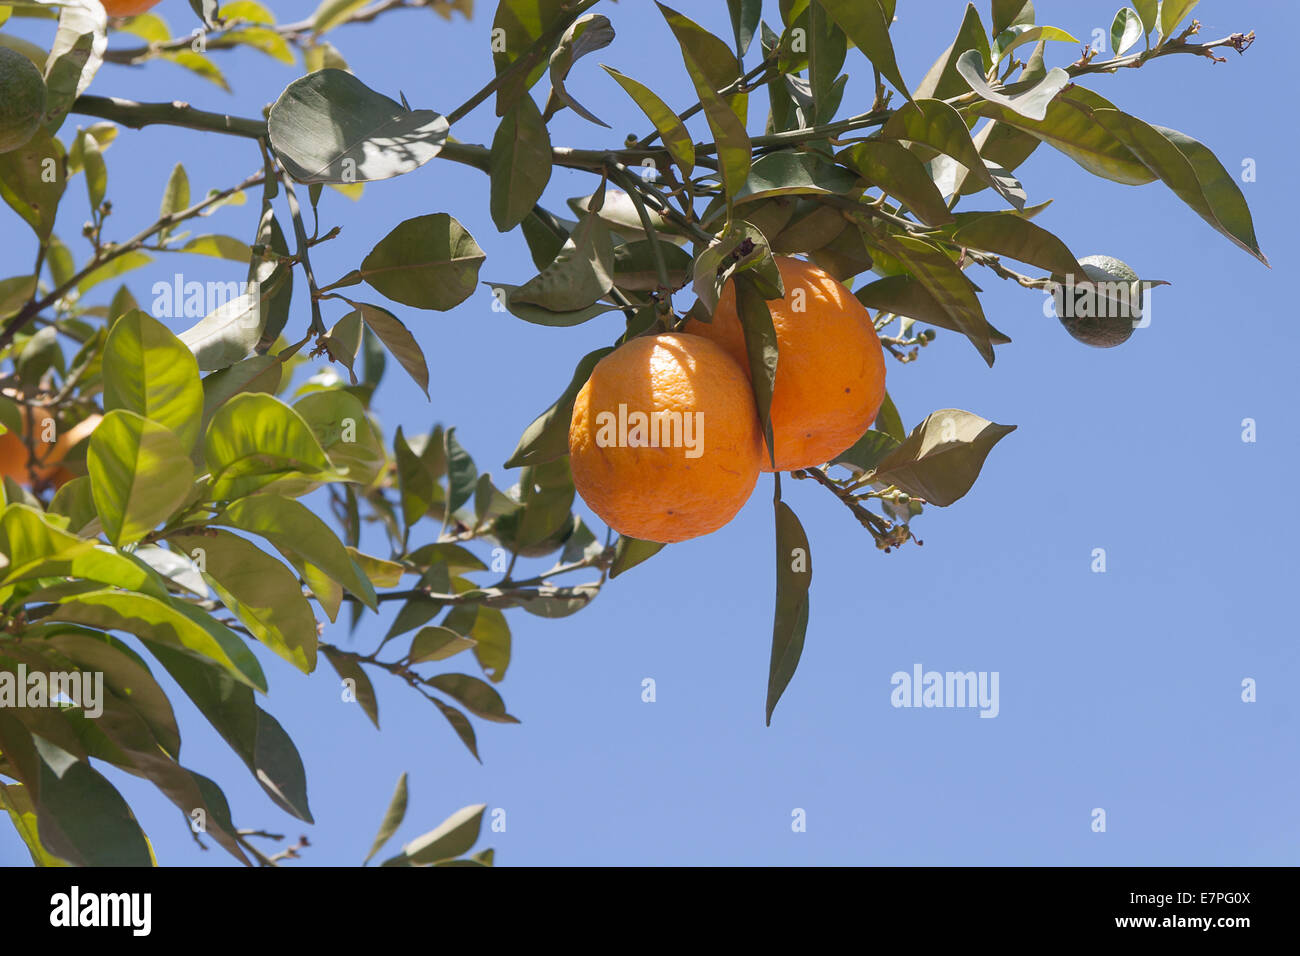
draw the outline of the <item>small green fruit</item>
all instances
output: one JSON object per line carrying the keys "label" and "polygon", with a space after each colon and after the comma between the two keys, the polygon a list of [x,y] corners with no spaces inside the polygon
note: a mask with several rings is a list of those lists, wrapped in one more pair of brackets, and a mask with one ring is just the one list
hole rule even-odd
{"label": "small green fruit", "polygon": [[1062,283],[1058,275],[1055,294],[1057,318],[1073,338],[1094,347],[1109,348],[1125,343],[1142,319],[1142,299],[1143,285],[1135,271],[1124,262],[1109,256],[1095,255],[1078,260],[1088,279],[1074,284]]}
{"label": "small green fruit", "polygon": [[6,47],[0,47],[0,153],[17,149],[31,140],[43,121],[46,104],[46,87],[40,72],[27,57]]}

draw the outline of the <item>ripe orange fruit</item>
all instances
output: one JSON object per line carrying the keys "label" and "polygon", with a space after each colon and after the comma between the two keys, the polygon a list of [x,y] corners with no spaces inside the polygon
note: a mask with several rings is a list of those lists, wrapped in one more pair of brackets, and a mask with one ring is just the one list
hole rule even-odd
{"label": "ripe orange fruit", "polygon": [[100,0],[109,16],[122,17],[139,15],[146,12],[158,4],[161,0]]}
{"label": "ripe orange fruit", "polygon": [[[768,302],[779,350],[771,410],[777,472],[822,465],[854,444],[872,425],[885,396],[885,363],[882,348],[869,312],[845,286],[814,264],[788,256],[775,258],[784,283],[785,298]],[[748,372],[749,367],[733,281],[727,281],[710,324],[690,319],[683,330],[719,343]],[[762,471],[772,471],[765,447],[761,464]]]}
{"label": "ripe orange fruit", "polygon": [[663,543],[675,542],[710,533],[730,521],[746,502],[757,482],[762,443],[751,387],[742,368],[720,347],[707,339],[681,333],[634,338],[600,361],[576,397],[569,433],[570,462],[575,487],[594,512],[610,526],[626,536]]}
{"label": "ripe orange fruit", "polygon": [[57,489],[75,476],[61,464],[69,450],[89,436],[102,418],[99,414],[92,414],[73,427],[59,430],[56,440],[45,449],[44,435],[54,428],[52,416],[47,412],[36,411],[31,415],[29,428],[38,437],[35,443],[37,466],[33,469],[28,468],[30,457],[24,438],[12,430],[0,435],[0,480],[9,476],[22,485],[31,487],[34,472],[36,485],[50,484]]}

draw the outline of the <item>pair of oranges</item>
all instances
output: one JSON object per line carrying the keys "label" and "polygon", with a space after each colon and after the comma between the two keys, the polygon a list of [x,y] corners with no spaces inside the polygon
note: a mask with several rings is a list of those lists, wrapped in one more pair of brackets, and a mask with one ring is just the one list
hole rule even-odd
{"label": "pair of oranges", "polygon": [[770,413],[775,447],[775,469],[771,465],[752,390],[746,346],[732,280],[725,285],[710,323],[688,320],[681,332],[634,338],[600,361],[576,397],[569,432],[570,461],[576,490],[599,517],[625,536],[658,542],[676,542],[712,532],[733,519],[751,494],[761,471],[788,471],[821,465],[853,445],[874,422],[886,393],[884,354],[869,313],[843,284],[815,265],[796,258],[777,257],[785,292],[783,299],[768,301],[779,352]]}

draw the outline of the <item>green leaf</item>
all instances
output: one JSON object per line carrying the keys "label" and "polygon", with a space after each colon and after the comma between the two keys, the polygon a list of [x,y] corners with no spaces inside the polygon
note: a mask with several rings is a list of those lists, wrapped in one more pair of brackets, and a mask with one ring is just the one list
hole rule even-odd
{"label": "green leaf", "polygon": [[493,140],[489,157],[490,195],[490,213],[499,231],[508,231],[521,223],[540,199],[550,178],[552,170],[551,142],[545,121],[531,96],[523,96],[502,118]]}
{"label": "green leaf", "polygon": [[175,64],[193,73],[200,78],[212,83],[228,93],[232,92],[231,88],[222,71],[211,59],[190,49],[163,51],[158,54],[159,58]]}
{"label": "green leaf", "polygon": [[477,469],[472,459],[455,437],[455,427],[446,430],[444,436],[448,481],[447,514],[450,516],[473,497],[477,485],[478,475]]}
{"label": "green leaf", "polygon": [[0,154],[0,197],[33,229],[40,242],[46,242],[51,236],[60,201],[66,188],[67,178],[65,171],[66,155],[63,144],[42,127],[25,145]]}
{"label": "green leaf", "polygon": [[1092,112],[1098,122],[1118,138],[1157,176],[1213,228],[1266,265],[1269,261],[1259,248],[1248,206],[1237,184],[1209,149],[1199,142],[1177,131],[1151,126],[1136,118],[1117,110],[1097,109]]}
{"label": "green leaf", "polygon": [[408,777],[404,771],[399,780],[373,844],[363,863],[368,863],[394,834],[401,825],[405,817],[408,803]]}
{"label": "green leaf", "polygon": [[275,718],[257,706],[252,691],[233,682],[227,673],[202,661],[178,653],[174,648],[147,641],[146,645],[203,715],[221,735],[245,764],[274,803],[286,812],[308,823],[313,822],[307,798],[305,770],[296,747]]}
{"label": "green leaf", "polygon": [[[1076,87],[1059,95],[1048,107],[1044,121],[1032,121],[1001,105],[987,102],[979,104],[977,113],[1030,134],[1064,153],[1085,169],[1094,175],[1127,185],[1143,185],[1157,178],[1119,139],[1095,118],[1090,107],[1078,98],[1089,91]],[[1111,105],[1091,93],[1088,101]]]}
{"label": "green leaf", "polygon": [[609,66],[602,64],[602,68],[617,81],[654,125],[666,149],[685,177],[690,175],[695,163],[695,151],[692,137],[680,118],[649,88]]}
{"label": "green leaf", "polygon": [[692,21],[662,4],[658,5],[678,41],[683,59],[698,96],[715,142],[724,194],[728,199],[735,196],[744,184],[750,168],[752,146],[742,118],[715,91],[735,79],[733,74],[719,82],[719,71],[729,75],[735,68],[735,59],[728,50],[724,55],[713,49],[715,44],[726,50],[725,45]]}
{"label": "green leaf", "polygon": [[[549,327],[570,327],[582,324],[608,312],[617,310],[620,306],[605,302],[594,302],[586,307],[570,311],[557,311],[524,302],[518,299],[518,291],[524,287],[497,283],[484,283],[491,289],[496,302],[502,305],[512,315],[531,324]],[[624,249],[626,244],[617,248]]]}
{"label": "green leaf", "polygon": [[809,615],[809,588],[812,576],[811,557],[807,536],[794,512],[782,500],[775,503],[776,531],[776,602],[766,707],[766,724],[770,726],[772,713],[794,674],[802,654]]}
{"label": "green leaf", "polygon": [[991,367],[995,359],[991,341],[992,331],[986,319],[975,288],[962,271],[942,249],[923,240],[909,236],[898,235],[887,237],[876,236],[873,241],[878,242],[885,251],[897,258],[939,304],[954,326],[970,340]]}
{"label": "green leaf", "polygon": [[1015,430],[1016,426],[999,425],[968,412],[956,409],[942,409],[931,414],[915,428],[905,441],[885,457],[878,465],[873,476],[875,481],[886,486],[895,486],[934,505],[947,506],[962,498],[973,485],[989,452],[1005,436]]}
{"label": "green leaf", "polygon": [[432,831],[403,846],[404,861],[413,865],[428,865],[443,860],[458,857],[472,848],[480,833],[482,817],[486,807],[485,803],[465,807],[454,814]]}
{"label": "green leaf", "polygon": [[38,276],[21,276],[0,280],[0,317],[8,317],[19,311],[34,295],[37,289]]}
{"label": "green leaf", "polygon": [[771,462],[775,471],[775,446],[771,416],[771,406],[778,364],[778,343],[770,312],[763,293],[756,286],[751,276],[743,274],[735,278],[736,302],[745,342],[752,386],[761,430],[765,438]]}
{"label": "green leaf", "polygon": [[1115,56],[1122,56],[1144,36],[1144,29],[1141,17],[1135,10],[1126,7],[1121,9],[1117,14],[1112,24],[1110,33],[1111,47]]}
{"label": "green leaf", "polygon": [[104,200],[107,188],[107,168],[96,140],[92,137],[86,137],[83,144],[82,160],[85,173],[90,206],[92,210],[97,211]]}
{"label": "green leaf", "polygon": [[494,64],[498,78],[518,61],[522,61],[511,76],[503,81],[497,90],[496,115],[502,116],[537,82],[546,70],[549,48],[539,42],[544,35],[556,29],[568,14],[565,0],[501,0],[497,6],[492,26]]}
{"label": "green leaf", "polygon": [[[648,240],[638,240],[617,245],[614,250],[614,282],[617,287],[626,291],[652,291],[659,288],[660,282],[654,255],[654,245]],[[670,287],[678,288],[686,284],[692,274],[693,260],[687,252],[676,245],[660,242],[659,250],[664,262]]]}
{"label": "green leaf", "polygon": [[241,684],[265,692],[267,688],[265,677],[257,660],[238,636],[206,613],[184,602],[157,598],[142,594],[106,589],[78,594],[60,602],[57,610],[45,619],[52,621],[66,621],[106,630],[119,630],[134,634],[151,646],[170,647],[192,658],[216,665]]}
{"label": "green leaf", "polygon": [[849,468],[856,473],[863,474],[874,470],[885,457],[900,445],[900,440],[885,431],[868,430],[854,445],[840,454],[832,463]]}
{"label": "green leaf", "polygon": [[589,14],[578,18],[568,26],[550,57],[549,66],[552,89],[545,114],[548,121],[564,104],[586,120],[606,128],[611,128],[574,99],[565,88],[565,80],[576,61],[589,53],[607,46],[613,41],[615,33],[607,17],[597,14]]}
{"label": "green leaf", "polygon": [[197,324],[179,334],[178,338],[194,355],[200,369],[204,371],[214,371],[224,369],[244,359],[262,339],[264,328],[264,317],[260,292],[255,288],[221,304]]}
{"label": "green leaf", "polygon": [[715,310],[723,287],[732,276],[749,275],[755,278],[764,297],[779,298],[784,292],[779,270],[773,258],[766,238],[758,228],[744,220],[738,220],[712,244],[697,255],[694,272],[693,290],[709,314]]}
{"label": "green leaf", "polygon": [[774,196],[791,195],[837,195],[849,193],[856,185],[856,176],[841,167],[831,164],[813,153],[790,150],[782,150],[766,154],[753,163],[744,185],[734,197],[737,204]]}
{"label": "green leaf", "polygon": [[532,304],[554,312],[563,313],[586,309],[613,287],[613,247],[608,229],[599,217],[590,213],[584,216],[553,262],[537,276],[518,289],[511,298],[515,302]]}
{"label": "green leaf", "polygon": [[753,38],[758,29],[762,10],[762,0],[727,0],[729,12],[735,37],[737,56],[743,58],[750,46]]}
{"label": "green leaf", "polygon": [[610,570],[610,579],[615,578],[658,553],[665,545],[661,543],[640,540],[624,536],[620,536],[615,547],[615,554]]}
{"label": "green leaf", "polygon": [[992,0],[992,32],[995,36],[1000,34],[1010,27],[1017,25],[1028,25],[1032,26],[1035,16],[1032,0]]}
{"label": "green leaf", "polygon": [[[927,284],[910,275],[902,274],[881,278],[859,289],[855,296],[866,306],[964,334],[963,330],[944,302],[929,291]],[[964,309],[970,309],[971,302],[947,270],[942,270],[946,280],[953,285],[953,293]],[[987,330],[991,344],[1008,344],[1011,339],[990,325]],[[902,440],[902,434],[895,436]]]}
{"label": "green leaf", "polygon": [[26,846],[35,866],[42,867],[63,867],[71,864],[47,850],[41,842],[39,834],[38,816],[27,787],[21,784],[0,785],[0,806],[6,810],[15,829]]}
{"label": "green leaf", "polygon": [[[689,73],[692,63],[711,94],[728,86],[740,78],[743,71],[739,59],[724,41],[689,18],[658,2],[659,8],[682,49]],[[722,101],[730,108],[741,123],[745,121],[747,109],[747,93],[734,93]]]}
{"label": "green leaf", "polygon": [[923,99],[905,105],[896,110],[881,132],[884,138],[918,143],[941,152],[967,167],[971,174],[998,192],[1017,208],[1023,208],[1023,201],[1016,198],[1006,185],[991,173],[976,149],[966,124],[956,110],[940,100]]}
{"label": "green leaf", "polygon": [[241,263],[248,263],[252,257],[252,252],[249,246],[241,240],[229,236],[216,234],[195,237],[189,240],[180,247],[178,251],[228,260]]}
{"label": "green leaf", "polygon": [[1162,0],[1159,7],[1159,25],[1162,44],[1173,38],[1176,30],[1182,22],[1198,4],[1200,0]]}
{"label": "green leaf", "polygon": [[1014,212],[1006,211],[987,214],[979,213],[970,214],[973,218],[958,228],[953,235],[953,241],[963,246],[1010,257],[1060,275],[1082,273],[1075,256],[1058,237]]}
{"label": "green leaf", "polygon": [[391,300],[417,308],[446,311],[463,302],[474,290],[485,254],[469,233],[453,218],[443,212],[408,219],[396,227],[376,245],[363,261],[358,276]]}
{"label": "green leaf", "polygon": [[500,682],[505,676],[512,656],[512,635],[505,615],[496,608],[479,606],[469,635],[474,641],[473,652],[482,671],[493,683]]}
{"label": "green leaf", "polygon": [[601,348],[587,354],[579,362],[571,380],[559,399],[533,421],[524,431],[514,451],[503,467],[510,468],[540,464],[551,461],[568,453],[568,431],[574,403],[578,392],[588,379],[596,364],[614,349]]}
{"label": "green leaf", "polygon": [[890,395],[886,393],[875,423],[878,428],[900,443],[905,439],[906,433],[899,413]]}
{"label": "green leaf", "polygon": [[475,646],[476,642],[473,638],[461,634],[445,626],[431,626],[422,628],[413,638],[408,658],[409,664],[413,665],[427,662],[447,659],[464,650]]}
{"label": "green leaf", "polygon": [[298,556],[327,574],[373,610],[378,607],[373,587],[348,554],[343,544],[329,527],[307,507],[297,501],[272,495],[259,495],[232,502],[215,521],[266,538],[287,557]]}
{"label": "green leaf", "polygon": [[212,476],[211,494],[214,500],[236,499],[256,492],[279,478],[291,475],[328,478],[335,476],[330,461],[309,426],[297,412],[271,395],[245,392],[232,397],[214,413],[204,440],[205,457]]}
{"label": "green leaf", "polygon": [[[159,211],[159,220],[190,207],[190,185],[186,171],[181,163],[177,163],[172,170],[165,188]],[[160,232],[160,239],[165,239],[170,231],[170,226]]]}
{"label": "green leaf", "polygon": [[97,6],[79,3],[62,6],[59,10],[58,26],[47,62],[45,77],[48,94],[46,106],[46,127],[52,135],[58,130],[76,98],[89,87],[103,61],[103,55],[107,45],[106,18]]}
{"label": "green leaf", "polygon": [[367,0],[324,0],[312,15],[310,19],[315,34],[320,35],[349,19],[353,14],[366,5]]}
{"label": "green leaf", "polygon": [[422,350],[411,332],[396,316],[384,308],[348,299],[349,303],[357,310],[366,326],[398,361],[427,396],[429,375],[427,363]]}
{"label": "green leaf", "polygon": [[1133,0],[1133,4],[1142,22],[1144,32],[1147,36],[1159,25],[1160,0]]}
{"label": "green leaf", "polygon": [[468,675],[451,673],[437,675],[428,679],[428,685],[454,699],[472,713],[486,720],[504,723],[519,723],[517,719],[507,713],[501,697],[489,684],[477,678]]}
{"label": "green leaf", "polygon": [[856,144],[836,155],[837,161],[853,168],[870,183],[901,202],[910,209],[927,225],[938,226],[951,222],[953,218],[942,195],[931,178],[925,166],[914,154],[897,143],[886,140],[876,140]]}
{"label": "green leaf", "polygon": [[194,475],[188,457],[188,449],[171,430],[133,412],[117,409],[108,412],[91,435],[87,462],[96,509],[108,538],[119,548],[135,543],[174,514],[189,496]]}
{"label": "green leaf", "polygon": [[908,99],[912,98],[898,68],[892,43],[889,35],[890,17],[886,16],[879,0],[817,0],[827,13],[845,33],[850,41],[865,55],[886,80]]}
{"label": "green leaf", "polygon": [[[462,742],[479,763],[482,762],[477,750],[476,735],[472,725],[462,712],[436,698],[432,698],[432,702],[453,728]],[[384,865],[390,865],[387,861]]]}
{"label": "green leaf", "polygon": [[387,464],[387,456],[379,436],[373,428],[362,403],[354,394],[340,389],[329,389],[306,394],[293,407],[309,425],[335,469],[346,470],[348,481],[367,486],[377,478]]}
{"label": "green leaf", "polygon": [[958,68],[959,59],[971,52],[977,55],[971,59],[978,64],[978,73],[982,76],[990,68],[991,58],[988,41],[979,13],[973,3],[968,3],[962,22],[955,40],[937,60],[914,92],[915,98],[947,99],[967,92],[963,77]]}
{"label": "green leaf", "polygon": [[340,678],[349,682],[349,687],[358,703],[377,729],[380,727],[379,721],[377,697],[371,680],[355,657],[340,653],[332,648],[326,647],[321,649]]}
{"label": "green leaf", "polygon": [[122,409],[136,413],[172,430],[188,452],[197,440],[204,395],[197,364],[192,352],[164,325],[141,311],[132,310],[117,320],[113,325],[104,348],[103,381],[105,410]]}
{"label": "green leaf", "polygon": [[1071,82],[1070,74],[1063,69],[1054,68],[1040,81],[1027,91],[1013,95],[1007,95],[991,88],[984,78],[983,61],[976,51],[968,51],[959,58],[956,65],[957,71],[970,87],[987,101],[998,103],[1032,120],[1041,121],[1045,119],[1048,105],[1065,86]]}
{"label": "green leaf", "polygon": [[352,74],[338,69],[325,69],[300,78],[289,85],[269,111],[268,126],[270,145],[291,176],[302,183],[353,183],[388,179],[415,170],[436,156],[446,141],[449,127],[446,118],[431,110],[409,110],[399,103],[370,89]]}
{"label": "green leaf", "polygon": [[207,529],[200,534],[174,534],[168,539],[191,557],[222,602],[249,630],[258,640],[304,673],[315,670],[318,643],[316,620],[294,574],[283,564],[246,539],[221,530]]}
{"label": "green leaf", "polygon": [[[85,761],[78,760],[52,743],[36,738],[34,752],[37,756],[38,776],[29,785],[33,794],[40,840],[51,853],[76,865],[85,866],[151,866],[155,863],[149,843],[126,802],[112,784]],[[6,751],[10,748],[5,734]]]}
{"label": "green leaf", "polygon": [[991,58],[994,66],[999,65],[1006,56],[1022,45],[1033,42],[1043,43],[1047,41],[1066,42],[1078,45],[1079,41],[1067,32],[1056,27],[1046,26],[1038,27],[1028,23],[1011,26],[997,34],[991,49]]}
{"label": "green leaf", "polygon": [[[160,580],[148,566],[125,555],[100,546],[96,540],[79,538],[58,527],[59,519],[22,502],[12,501],[0,512],[0,554],[8,557],[8,567],[0,567],[0,583],[8,587],[19,581],[44,577],[62,577],[81,578],[163,598],[167,595]],[[89,484],[89,479],[79,479],[84,487]]]}

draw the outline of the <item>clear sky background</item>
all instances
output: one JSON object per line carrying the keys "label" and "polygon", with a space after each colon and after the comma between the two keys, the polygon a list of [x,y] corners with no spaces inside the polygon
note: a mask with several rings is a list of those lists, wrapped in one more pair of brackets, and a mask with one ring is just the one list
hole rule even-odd
{"label": "clear sky background", "polygon": [[[179,693],[173,697],[185,740],[181,761],[222,784],[240,825],[311,838],[304,864],[356,865],[366,853],[400,772],[410,772],[411,807],[392,849],[471,802],[505,810],[506,831],[482,835],[501,864],[1294,864],[1298,857],[1295,587],[1297,347],[1294,294],[1295,135],[1291,41],[1300,27],[1300,8],[1285,0],[1205,0],[1197,10],[1207,39],[1255,29],[1256,46],[1222,65],[1182,55],[1085,82],[1126,111],[1201,139],[1234,171],[1254,159],[1258,181],[1242,184],[1272,271],[1231,245],[1158,183],[1136,189],[1097,179],[1045,146],[1019,170],[1031,201],[1056,200],[1040,219],[1078,254],[1108,253],[1173,286],[1156,290],[1152,324],[1116,350],[1087,349],[1042,313],[1042,294],[979,275],[989,320],[1013,338],[990,371],[965,339],[944,331],[914,365],[889,364],[889,388],[909,429],[935,408],[958,407],[1019,428],[995,449],[972,493],[948,509],[930,508],[913,526],[926,544],[886,556],[824,488],[788,481],[786,497],[809,531],[813,559],[812,612],[803,660],[768,729],[762,724],[774,595],[771,478],[765,476],[740,517],[718,533],[673,547],[610,585],[587,611],[554,622],[511,611],[515,655],[500,692],[521,726],[479,724],[480,767],[433,708],[399,682],[376,675],[383,732],[341,696],[329,666],[309,678],[266,654],[270,709],[300,746],[317,826],[306,828],[274,807],[234,755]],[[448,314],[395,307],[431,360],[430,403],[392,361],[375,406],[388,435],[452,423],[481,469],[510,484],[501,467],[524,426],[562,390],[578,357],[619,334],[619,312],[571,329],[542,329],[493,310],[486,288]],[[520,233],[497,234],[488,214],[485,175],[438,159],[409,176],[368,186],[358,205],[327,189],[321,226],[343,225],[342,237],[312,252],[322,283],[342,275],[397,223],[416,214],[451,212],[488,252],[481,278],[518,284],[535,272]],[[490,78],[489,34],[494,3],[482,0],[472,22],[407,11],[331,35],[357,74],[374,89],[447,113]],[[555,145],[614,146],[649,126],[598,61],[642,80],[679,110],[695,100],[670,32],[649,0],[601,5],[619,33],[612,46],[580,62],[571,80],[583,103],[616,127],[605,131],[564,110],[550,124]],[[169,169],[183,160],[196,196],[251,174],[261,162],[252,142],[157,126],[123,133],[108,152],[111,235],[122,239],[153,220]],[[103,68],[91,92],[256,116],[300,72],[246,50],[213,54],[235,87],[231,96],[169,64]],[[1000,672],[1001,714],[990,721],[972,710],[892,708],[890,676],[919,662],[925,669]],[[915,84],[956,33],[965,4],[954,0],[901,0],[893,37],[904,75]],[[220,848],[199,851],[177,811],[148,784],[108,770],[141,817],[162,864],[233,864]],[[1116,0],[1038,0],[1038,19],[1085,39],[1111,24]],[[173,255],[129,279],[142,304],[157,278],[243,279],[235,264]],[[31,232],[4,208],[0,244],[10,275],[32,260]],[[853,50],[843,116],[870,107],[871,67]],[[84,185],[70,188],[59,231],[83,258]],[[566,215],[563,199],[592,191],[595,176],[556,171],[545,204]],[[678,9],[730,38],[723,0],[679,0]],[[496,121],[489,102],[452,131],[465,142],[490,142]],[[257,203],[202,221],[214,231],[251,236]],[[369,618],[351,645],[343,623],[327,629],[328,641],[369,649],[387,627]],[[27,854],[9,827],[0,825],[0,863],[27,864]],[[195,19],[184,0],[165,0],[156,11],[185,33]],[[282,22],[310,15],[314,2],[275,2]],[[1067,65],[1080,51],[1055,43],[1048,65]],[[766,116],[766,92],[752,96],[751,130]],[[1241,702],[1242,679],[1258,681],[1258,703]],[[289,331],[309,321],[300,290]],[[6,26],[48,43],[39,23]],[[1107,573],[1092,573],[1093,548],[1106,549]],[[1257,421],[1258,442],[1242,442],[1242,419]],[[641,702],[641,681],[656,680],[657,702]],[[1096,807],[1107,810],[1107,833],[1090,829]],[[791,832],[794,809],[806,811],[807,832]],[[960,208],[993,208],[987,191]]]}

